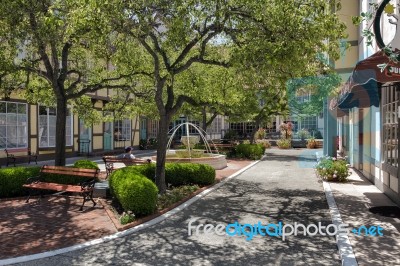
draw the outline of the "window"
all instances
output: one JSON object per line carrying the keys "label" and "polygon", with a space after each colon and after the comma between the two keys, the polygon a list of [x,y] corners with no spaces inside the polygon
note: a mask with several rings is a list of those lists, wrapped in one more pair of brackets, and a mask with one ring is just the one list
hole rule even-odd
{"label": "window", "polygon": [[0,148],[10,148],[27,147],[28,140],[27,121],[27,104],[23,103],[19,103],[0,101]]}
{"label": "window", "polygon": [[[46,147],[55,147],[56,131],[56,108],[41,106],[39,106],[39,147],[45,148]],[[68,108],[67,112],[66,123],[66,146],[72,146],[72,135],[73,137],[72,130],[73,130],[72,123],[73,121],[71,112]]]}
{"label": "window", "polygon": [[221,129],[222,125],[222,118],[218,116],[213,120],[213,121],[209,129],[211,135],[212,134],[216,134],[220,133],[222,128]]}
{"label": "window", "polygon": [[396,85],[390,85],[382,88],[382,96],[383,134],[383,162],[394,167],[398,167],[398,148],[397,144],[398,138],[398,124],[397,113],[398,107],[399,93]]}
{"label": "window", "polygon": [[231,130],[235,131],[238,135],[240,137],[245,137],[251,133],[254,127],[252,123],[249,123],[244,122],[240,123],[230,123],[230,130]]}
{"label": "window", "polygon": [[158,120],[150,120],[149,123],[148,139],[149,138],[157,138],[157,136],[159,124]]}
{"label": "window", "polygon": [[119,120],[114,122],[114,140],[117,141],[130,141],[131,139],[131,120],[127,119],[123,119],[125,120]]}
{"label": "window", "polygon": [[309,131],[310,132],[317,129],[317,117],[315,116],[310,116],[306,117],[302,117],[300,121],[300,129],[305,129]]}

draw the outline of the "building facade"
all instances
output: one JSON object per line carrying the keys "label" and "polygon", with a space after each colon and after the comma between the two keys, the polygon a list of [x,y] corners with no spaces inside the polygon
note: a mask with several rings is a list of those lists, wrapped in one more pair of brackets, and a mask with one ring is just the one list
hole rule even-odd
{"label": "building facade", "polygon": [[[348,80],[342,88],[341,96],[336,101],[331,102],[329,113],[336,121],[332,119],[330,127],[336,127],[336,131],[339,138],[339,153],[348,156],[350,164],[367,178],[394,201],[400,204],[399,169],[398,171],[399,157],[399,105],[400,77],[396,72],[399,66],[395,62],[391,62],[385,53],[379,51],[389,43],[393,49],[400,49],[397,45],[400,40],[400,25],[395,25],[399,22],[396,18],[399,14],[399,1],[364,1],[357,2],[359,8],[356,15],[371,9],[370,3],[376,3],[380,5],[378,11],[372,10],[375,17],[374,21],[362,23],[357,30],[358,34],[367,29],[373,29],[376,39],[372,41],[372,45],[368,45],[368,39],[358,35],[358,63],[354,65]],[[384,8],[389,5],[394,6],[394,13],[389,13],[390,9]],[[378,66],[382,64],[389,64],[383,69]]]}
{"label": "building facade", "polygon": [[[14,93],[5,99],[0,99],[0,149],[7,149],[11,154],[20,155],[18,151],[27,148],[38,155],[38,160],[43,160],[54,159],[55,147],[56,121],[56,108],[39,105],[28,104],[20,95]],[[69,109],[68,111],[66,131],[66,156],[70,157],[82,154],[87,155],[106,152],[117,152],[122,151],[125,146],[139,146],[139,120],[138,118],[107,122],[100,122],[87,127],[82,120]],[[109,92],[104,90],[91,95],[94,110],[101,111],[107,101]],[[3,151],[0,161],[5,162],[6,155]]]}

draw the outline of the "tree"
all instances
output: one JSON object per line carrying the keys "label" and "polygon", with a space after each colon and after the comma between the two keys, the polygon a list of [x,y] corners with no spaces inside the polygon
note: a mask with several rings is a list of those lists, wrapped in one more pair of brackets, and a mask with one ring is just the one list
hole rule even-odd
{"label": "tree", "polygon": [[[150,1],[120,2],[120,21],[115,22],[116,31],[126,35],[125,44],[132,47],[142,46],[150,60],[141,69],[151,76],[155,89],[154,99],[160,118],[158,141],[159,145],[157,152],[156,183],[161,193],[165,192],[165,163],[168,126],[172,119],[180,110],[183,104],[192,100],[187,95],[190,88],[180,91],[176,90],[178,77],[197,64],[229,67],[238,64],[244,68],[265,70],[275,68],[290,74],[319,68],[321,64],[317,59],[317,55],[324,53],[337,58],[340,44],[336,40],[343,38],[344,25],[340,23],[338,17],[329,9],[338,1],[312,0],[299,1],[295,0],[254,0],[218,1],[202,0],[195,1],[185,0],[174,1],[158,0],[148,0]],[[228,52],[222,53],[223,47]]]}
{"label": "tree", "polygon": [[[113,6],[111,2],[70,0],[5,0],[0,7],[0,22],[1,28],[0,37],[9,54],[6,58],[14,71],[23,72],[30,76],[26,89],[30,92],[39,96],[39,101],[43,102],[47,100],[39,95],[44,91],[51,91],[57,108],[56,125],[56,144],[55,165],[65,165],[66,119],[68,102],[91,92],[106,88],[113,89],[133,89],[134,73],[130,73],[129,77],[120,75],[116,69],[109,69],[109,60],[114,52],[113,47],[109,45],[113,38],[109,27]],[[107,9],[111,12],[103,12]],[[3,66],[3,69],[10,69]]]}
{"label": "tree", "polygon": [[327,75],[314,76],[292,79],[287,82],[287,89],[289,104],[290,112],[292,115],[303,116],[309,116],[316,115],[320,114],[323,110],[323,105],[324,101],[328,96],[332,96],[332,93],[334,93],[336,88],[341,84],[341,78],[337,73],[332,73]]}

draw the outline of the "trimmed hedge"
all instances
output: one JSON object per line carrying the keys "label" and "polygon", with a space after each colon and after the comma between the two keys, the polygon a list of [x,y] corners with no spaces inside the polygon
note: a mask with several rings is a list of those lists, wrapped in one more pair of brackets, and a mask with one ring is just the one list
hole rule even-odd
{"label": "trimmed hedge", "polygon": [[22,196],[27,195],[28,190],[22,187],[26,182],[29,177],[33,177],[38,175],[41,167],[14,167],[12,168],[8,168],[0,169],[0,198],[4,198]]}
{"label": "trimmed hedge", "polygon": [[[203,164],[187,163],[166,163],[165,169],[165,173],[166,183],[176,187],[179,186],[193,184],[202,185],[200,186],[214,184],[216,175],[215,169],[208,165]],[[132,166],[126,167],[134,169],[145,176],[149,179],[154,181],[155,171],[155,164],[145,164],[147,165]]]}
{"label": "trimmed hedge", "polygon": [[235,152],[237,157],[250,159],[255,160],[259,160],[264,155],[265,151],[265,149],[263,145],[259,144],[240,144],[235,147]]}
{"label": "trimmed hedge", "polygon": [[75,168],[92,169],[99,169],[98,164],[92,161],[88,160],[79,160],[75,162],[73,167]]}
{"label": "trimmed hedge", "polygon": [[153,213],[156,209],[158,190],[155,184],[142,174],[132,167],[126,167],[117,170],[112,173],[109,178],[110,191],[120,203],[125,211],[132,211],[137,216],[144,216]]}
{"label": "trimmed hedge", "polygon": [[[36,166],[34,167],[17,167],[0,169],[0,198],[18,197],[28,195],[28,189],[22,187],[23,184],[25,184],[28,178],[38,176],[41,168]],[[49,182],[53,182],[63,184],[78,184],[85,181],[88,181],[88,178],[77,176],[71,176],[55,174],[41,174],[43,181]]]}

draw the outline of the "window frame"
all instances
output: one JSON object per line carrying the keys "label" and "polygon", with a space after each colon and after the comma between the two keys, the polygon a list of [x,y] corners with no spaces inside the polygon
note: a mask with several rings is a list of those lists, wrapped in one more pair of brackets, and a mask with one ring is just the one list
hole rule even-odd
{"label": "window frame", "polygon": [[[5,147],[1,147],[1,149],[9,149],[28,148],[29,144],[29,121],[28,112],[29,112],[27,103],[14,101],[0,101],[0,103],[5,103],[5,109],[6,107],[5,113],[1,113],[5,115],[5,124],[3,125],[5,128],[6,133],[5,134]],[[8,136],[8,132],[10,127],[15,127],[16,129],[16,146],[12,147],[7,145],[9,137]],[[19,109],[19,105],[24,105],[25,107],[25,119],[25,125],[23,126],[19,125],[19,116],[20,118]],[[14,114],[16,117],[16,121],[14,121],[15,125],[10,125],[8,124],[8,120],[9,114]],[[14,113],[9,113],[8,110],[8,105],[10,105],[11,104],[15,104],[16,106],[16,112]],[[19,133],[19,129],[20,127],[24,128],[25,133],[24,134],[25,136],[20,137],[18,133]],[[20,143],[24,143],[26,145],[19,145],[19,139],[24,140]]]}
{"label": "window frame", "polygon": [[[50,120],[50,108],[54,109],[55,117],[56,119],[57,113],[57,108],[55,107],[49,107],[42,105],[37,105],[38,109],[37,108],[38,122],[37,120],[38,134],[37,138],[38,142],[38,147],[41,149],[51,148],[55,148],[56,146],[56,131],[55,129],[54,138],[54,146],[50,145],[50,126],[49,128],[50,123],[49,118]],[[66,147],[72,147],[73,145],[73,135],[74,117],[71,108],[68,108],[67,113],[68,114],[66,118],[67,119],[66,124],[66,130],[68,127],[68,123],[67,125],[68,117],[72,118],[71,119],[70,124],[70,133],[69,135],[67,131],[66,133]],[[40,108],[42,107],[46,108],[46,119],[47,139],[46,146],[42,146],[42,138],[43,132],[42,134],[40,133],[41,125],[41,116],[45,116],[40,114]],[[70,141],[68,146],[68,138],[67,140],[68,135]]]}

